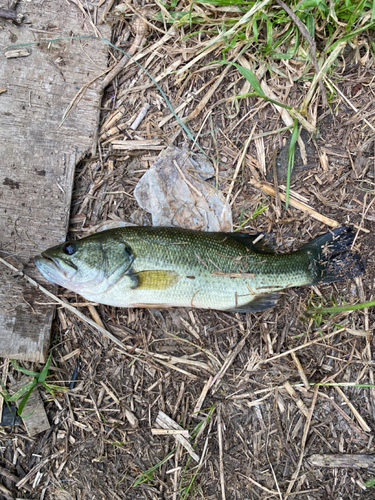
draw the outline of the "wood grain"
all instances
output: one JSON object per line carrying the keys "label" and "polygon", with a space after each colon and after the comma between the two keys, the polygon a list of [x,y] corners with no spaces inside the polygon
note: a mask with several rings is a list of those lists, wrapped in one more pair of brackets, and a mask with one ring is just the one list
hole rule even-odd
{"label": "wood grain", "polygon": [[[50,43],[43,40],[88,34],[91,25],[82,23],[82,17],[76,6],[63,0],[44,0],[42,8],[38,2],[21,3],[18,10],[24,11],[26,21],[20,27],[0,19],[0,47],[5,48],[11,45],[39,41],[38,45],[27,46],[31,54],[27,57],[6,59],[0,51],[0,88],[4,90],[0,95],[0,253],[4,259],[9,254],[15,256],[28,274],[53,291],[54,287],[47,284],[35,268],[33,257],[48,247],[59,243],[65,239],[68,224],[75,165],[90,150],[97,125],[97,119],[101,96],[98,90],[89,88],[62,126],[58,128],[64,112],[80,88],[104,70],[107,64],[107,45],[96,40],[64,40]],[[0,268],[0,357],[45,362],[54,307],[46,304],[45,296],[17,278],[4,268]],[[109,38],[109,26],[100,26],[101,36]]]}

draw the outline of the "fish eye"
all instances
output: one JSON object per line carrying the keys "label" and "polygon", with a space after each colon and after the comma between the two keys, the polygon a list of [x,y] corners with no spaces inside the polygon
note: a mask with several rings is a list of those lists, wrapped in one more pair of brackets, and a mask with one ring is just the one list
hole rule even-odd
{"label": "fish eye", "polygon": [[70,243],[68,243],[64,245],[62,249],[65,254],[69,255],[73,255],[76,251],[75,247]]}

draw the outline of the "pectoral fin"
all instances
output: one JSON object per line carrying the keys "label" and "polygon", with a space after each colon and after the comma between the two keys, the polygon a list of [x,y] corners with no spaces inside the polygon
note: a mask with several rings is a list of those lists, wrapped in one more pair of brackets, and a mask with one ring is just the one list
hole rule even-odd
{"label": "pectoral fin", "polygon": [[164,290],[169,288],[178,282],[181,277],[177,272],[165,270],[152,270],[148,271],[143,271],[133,274],[132,277],[134,279],[135,283],[131,289]]}

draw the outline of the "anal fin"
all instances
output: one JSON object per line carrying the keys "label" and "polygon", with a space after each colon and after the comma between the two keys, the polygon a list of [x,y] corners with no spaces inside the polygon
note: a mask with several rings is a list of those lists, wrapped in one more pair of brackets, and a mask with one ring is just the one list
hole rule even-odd
{"label": "anal fin", "polygon": [[279,293],[271,293],[269,294],[257,295],[254,299],[243,305],[227,310],[230,312],[251,312],[251,313],[264,311],[268,309],[273,308],[276,304],[279,297]]}

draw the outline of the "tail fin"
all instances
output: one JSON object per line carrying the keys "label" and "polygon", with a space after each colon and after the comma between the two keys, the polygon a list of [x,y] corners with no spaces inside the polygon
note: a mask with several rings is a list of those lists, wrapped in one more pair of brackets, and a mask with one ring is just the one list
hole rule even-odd
{"label": "tail fin", "polygon": [[359,254],[353,253],[350,249],[354,239],[354,234],[350,228],[346,227],[340,227],[320,236],[303,246],[300,250],[306,251],[310,261],[310,268],[312,275],[312,280],[311,284],[328,283],[351,278],[361,275],[364,271],[365,267],[361,259]]}

